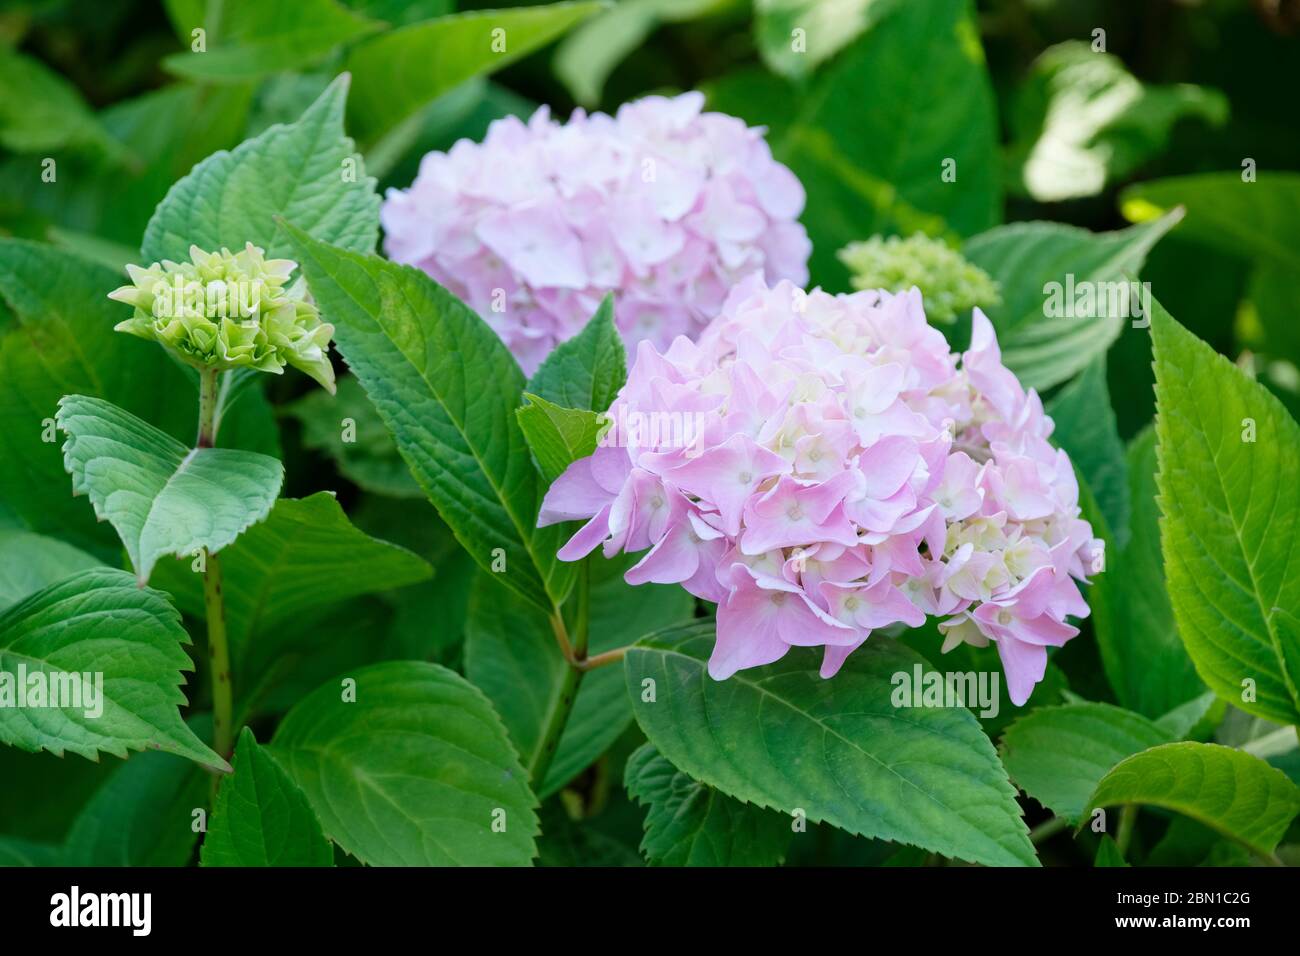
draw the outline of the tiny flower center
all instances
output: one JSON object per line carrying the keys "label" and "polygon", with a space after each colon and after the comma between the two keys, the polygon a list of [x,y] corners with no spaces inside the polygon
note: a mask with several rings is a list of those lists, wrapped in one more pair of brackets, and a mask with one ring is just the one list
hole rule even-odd
{"label": "tiny flower center", "polygon": [[798,521],[803,518],[803,513],[800,506],[797,502],[791,504],[786,513],[790,521]]}
{"label": "tiny flower center", "polygon": [[1012,614],[1009,611],[1003,610],[998,612],[997,621],[1001,626],[1007,626],[1011,624],[1013,620]]}
{"label": "tiny flower center", "polygon": [[742,471],[738,477],[738,481],[742,484],[747,485],[752,482],[753,477],[751,471]]}

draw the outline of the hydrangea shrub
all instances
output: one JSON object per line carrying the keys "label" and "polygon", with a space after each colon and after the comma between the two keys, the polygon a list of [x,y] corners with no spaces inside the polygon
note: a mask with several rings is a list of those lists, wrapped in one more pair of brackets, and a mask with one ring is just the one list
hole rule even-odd
{"label": "hydrangea shrub", "polygon": [[[1128,186],[1119,204],[1002,202],[1025,159],[1064,182],[1085,155],[1094,187],[1140,175],[1177,117],[1180,146],[1194,135],[1196,87],[1142,85],[1111,52],[1104,72],[1064,73],[1026,99],[1007,150],[971,2],[872,4],[609,4],[589,0],[429,15],[440,4],[228,3],[205,51],[191,32],[204,4],[165,4],[182,44],[162,65],[185,80],[159,89],[153,54],[176,43],[144,17],[115,18],[93,45],[116,58],[95,103],[136,81],[142,94],[97,112],[81,95],[98,66],[55,0],[39,16],[10,18],[0,62],[0,514],[0,865],[234,867],[615,865],[1246,866],[1296,863],[1300,705],[1300,440],[1287,296],[1295,290],[1300,176],[1255,165]],[[555,75],[585,108],[553,120],[564,95],[523,58],[569,33],[555,52]],[[1104,104],[1089,140],[1062,151],[1073,106]],[[1234,110],[1232,129],[1258,135],[1260,166],[1278,162],[1257,113]],[[1132,224],[1101,233],[1063,220],[1101,222],[1119,208]],[[1019,906],[1020,935],[1060,907]],[[1190,332],[1165,310],[1154,292],[1188,313]],[[66,80],[42,59],[81,63]],[[1181,69],[1152,49],[1152,71]]]}

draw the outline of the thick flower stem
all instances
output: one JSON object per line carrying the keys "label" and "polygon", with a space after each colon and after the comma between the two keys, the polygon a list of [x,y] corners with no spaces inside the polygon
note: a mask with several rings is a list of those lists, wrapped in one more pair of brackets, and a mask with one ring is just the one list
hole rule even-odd
{"label": "thick flower stem", "polygon": [[[228,760],[233,752],[234,731],[233,718],[233,694],[220,561],[218,554],[210,553],[205,556],[203,576],[208,643],[212,678],[214,751]],[[203,369],[200,373],[198,448],[215,447],[219,379],[220,371],[213,369]]]}
{"label": "thick flower stem", "polygon": [[229,650],[226,629],[220,560],[218,554],[211,554],[207,556],[204,576],[204,590],[209,652],[212,677],[214,748],[223,758],[229,759],[233,751],[234,730],[233,721],[233,691],[231,683]]}

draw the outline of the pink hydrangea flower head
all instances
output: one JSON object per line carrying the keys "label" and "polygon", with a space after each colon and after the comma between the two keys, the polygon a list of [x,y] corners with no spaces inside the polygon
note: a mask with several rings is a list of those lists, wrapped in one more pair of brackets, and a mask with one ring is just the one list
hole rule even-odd
{"label": "pink hydrangea flower head", "polygon": [[526,124],[513,116],[493,122],[481,144],[462,139],[449,151],[426,154],[409,190],[390,190],[382,209],[386,251],[392,259],[417,266],[458,295],[491,324],[530,374],[554,345],[580,331],[608,291],[616,294],[616,321],[630,347],[645,338],[664,350],[678,334],[693,336],[717,313],[728,290],[746,275],[758,270],[769,279],[806,283],[810,241],[797,219],[805,202],[804,189],[788,168],[774,160],[761,130],[725,114],[702,111],[703,95],[694,91],[671,98],[652,96],[623,105],[614,116],[576,111],[566,125],[554,121],[542,106]]}
{"label": "pink hydrangea flower head", "polygon": [[708,669],[716,680],[779,659],[793,646],[823,647],[822,675],[829,678],[874,631],[918,626],[934,615],[950,649],[963,641],[998,647],[1011,699],[1020,706],[1043,676],[1048,652],[1079,633],[1066,619],[1088,615],[1077,582],[1100,568],[1101,544],[1079,512],[1078,488],[1068,456],[1048,442],[1053,426],[1038,397],[1003,366],[992,324],[975,309],[971,348],[958,356],[925,318],[920,293],[867,291],[835,296],[752,275],[736,285],[697,343],[679,337],[664,351],[642,342],[596,453],[575,463],[549,488],[539,522],[586,521],[560,553],[569,561],[594,551],[645,553],[625,577],[631,583],[679,583],[694,595],[717,603],[717,641]]}

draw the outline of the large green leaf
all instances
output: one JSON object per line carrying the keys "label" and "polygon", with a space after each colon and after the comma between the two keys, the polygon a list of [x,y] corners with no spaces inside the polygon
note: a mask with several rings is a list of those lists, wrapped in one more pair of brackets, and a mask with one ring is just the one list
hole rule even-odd
{"label": "large green leaf", "polygon": [[1300,428],[1274,396],[1157,307],[1151,329],[1155,354],[1161,538],[1171,601],[1180,634],[1203,680],[1220,696],[1247,712],[1283,723],[1300,721],[1300,619],[1300,551],[1294,547],[1300,528]]}
{"label": "large green leaf", "polygon": [[[92,510],[70,495],[54,421],[58,399],[71,392],[96,396],[148,419],[174,437],[191,442],[197,423],[197,393],[181,366],[153,344],[112,331],[114,324],[126,315],[121,305],[105,298],[123,279],[108,268],[46,244],[0,238],[0,298],[10,307],[17,325],[0,336],[0,510],[11,509],[30,530],[58,536],[103,558],[117,561],[121,550],[109,525],[96,522]],[[275,431],[269,407],[260,392],[249,392],[226,415],[220,444],[274,453]],[[258,423],[271,426],[268,435]]]}
{"label": "large green leaf", "polygon": [[[1117,232],[1099,233],[1052,222],[1024,222],[998,227],[971,239],[964,247],[964,254],[1001,284],[1003,305],[989,310],[1007,366],[1015,371],[1025,386],[1046,389],[1070,378],[1107,350],[1132,319],[1125,315],[1078,316],[1064,313],[1067,290],[1098,289],[1097,283],[1127,283],[1140,269],[1150,248],[1179,220],[1177,212],[1162,218]],[[1062,314],[1048,316],[1050,282],[1060,284]]]}
{"label": "large green leaf", "polygon": [[1135,438],[1125,453],[1131,513],[1129,543],[1108,550],[1105,573],[1095,577],[1089,595],[1098,647],[1109,682],[1121,704],[1154,720],[1206,693],[1205,688],[1179,635],[1166,587],[1164,562],[1160,552],[1159,511],[1156,499],[1156,438],[1154,428],[1148,427]]}
{"label": "large green leaf", "polygon": [[523,8],[464,12],[417,23],[387,32],[355,47],[348,56],[346,67],[354,75],[356,83],[349,117],[361,141],[369,143],[460,83],[502,68],[554,40],[579,23],[606,8],[602,2],[568,2]]}
{"label": "large green leaf", "polygon": [[315,237],[354,251],[368,252],[374,248],[378,233],[379,196],[375,193],[375,180],[365,175],[363,161],[342,129],[348,77],[337,77],[295,124],[273,126],[230,152],[220,151],[205,159],[171,188],[148,223],[141,253],[150,262],[163,259],[188,260],[191,243],[211,252],[222,247],[238,250],[248,241],[267,250],[269,256],[284,256],[291,248],[276,222],[281,215]]}
{"label": "large green leaf", "polygon": [[[183,647],[191,642],[180,623],[180,615],[157,590],[137,587],[129,573],[109,568],[95,568],[81,572],[39,591],[0,615],[0,674],[12,675],[16,685],[19,666],[30,676],[40,671],[48,683],[67,675],[92,675],[78,707],[0,706],[0,741],[31,751],[72,752],[93,760],[100,751],[124,758],[130,750],[157,749],[174,753],[210,767],[228,770],[226,763],[198,739],[181,720],[177,707],[185,705],[182,672],[194,669]],[[99,700],[86,700],[86,691]]]}
{"label": "large green leaf", "polygon": [[1255,181],[1244,181],[1240,172],[1202,174],[1162,179],[1136,184],[1125,190],[1121,198],[1122,211],[1131,221],[1144,222],[1178,206],[1186,209],[1186,219],[1179,233],[1208,244],[1231,256],[1282,267],[1293,273],[1300,270],[1300,173],[1266,171]]}
{"label": "large green leaf", "polygon": [[71,82],[36,59],[6,47],[0,49],[0,146],[15,152],[48,154],[66,147],[91,146],[120,155],[121,149],[96,118]]}
{"label": "large green leaf", "polygon": [[[360,595],[387,590],[427,580],[431,569],[423,559],[401,547],[369,536],[352,525],[332,493],[321,492],[304,499],[279,499],[265,521],[252,528],[222,555],[226,622],[238,684],[263,672],[298,639],[307,639],[318,649],[330,639],[326,621],[338,603]],[[205,616],[201,576],[193,572],[189,560],[160,564],[154,584],[173,593],[183,610],[199,619]]]}
{"label": "large green leaf", "polygon": [[1014,133],[1009,151],[1014,188],[1040,201],[1053,201],[1097,195],[1109,181],[1124,177],[1163,148],[1174,125],[1182,118],[1197,117],[1216,126],[1227,120],[1228,102],[1220,92],[1189,84],[1163,86],[1145,85],[1130,73],[1118,57],[1093,50],[1088,42],[1073,40],[1047,48],[1031,65],[1027,79],[1017,93],[1009,119]]}
{"label": "large green leaf", "polygon": [[289,226],[306,277],[327,319],[334,323],[339,348],[389,428],[415,478],[474,560],[489,571],[505,562],[504,582],[539,607],[548,610],[564,598],[573,580],[573,568],[554,557],[562,542],[563,528],[534,528],[543,489],[515,417],[523,389],[523,374],[500,338],[470,309],[420,271],[375,257],[355,254],[323,243]]}
{"label": "large green leaf", "polygon": [[652,863],[669,866],[772,866],[782,862],[793,833],[793,819],[780,813],[751,806],[691,779],[671,764],[649,742],[630,755],[625,770],[625,784],[631,798],[647,806],[641,850]]}
{"label": "large green leaf", "polygon": [[1151,721],[1137,714],[1106,704],[1082,703],[1036,709],[1007,727],[999,748],[1002,760],[1013,781],[1028,794],[1067,821],[1078,821],[1099,781],[1122,759],[1154,746],[1171,742],[1171,737]]}
{"label": "large green leaf", "polygon": [[21,530],[0,530],[0,613],[26,597],[76,572],[97,566],[101,563],[97,558],[60,540]]}
{"label": "large green leaf", "polygon": [[146,583],[158,558],[168,554],[191,558],[200,548],[214,553],[233,542],[244,530],[267,516],[278,494],[283,478],[283,465],[269,456],[231,449],[189,448],[148,423],[103,400],[71,394],[60,400],[56,422],[68,436],[64,446],[65,466],[73,478],[73,492],[88,494],[97,518],[110,522],[120,535],[141,584]]}
{"label": "large green leaf", "polygon": [[1205,743],[1168,743],[1126,758],[1105,775],[1087,803],[1085,817],[1093,808],[1125,804],[1150,805],[1185,814],[1264,856],[1271,854],[1300,809],[1300,789],[1280,772],[1257,757],[1231,748]]}
{"label": "large green leaf", "polygon": [[233,774],[222,781],[201,850],[201,865],[245,867],[328,866],[333,865],[333,849],[322,832],[321,825],[302,790],[256,741],[251,731],[244,727],[233,758]]}
{"label": "large green leaf", "polygon": [[270,751],[306,793],[328,836],[360,861],[373,865],[527,865],[535,855],[536,801],[526,782],[527,777],[488,698],[465,680],[440,665],[417,662],[380,663],[340,677],[355,680],[355,701],[346,701],[340,681],[330,681],[301,701],[279,725]]}
{"label": "large green leaf", "polygon": [[[491,698],[525,762],[531,764],[541,743],[541,731],[560,702],[566,665],[561,656],[547,616],[513,594],[490,573],[480,572],[472,589],[465,650],[466,675]],[[590,654],[606,652],[691,617],[694,599],[677,585],[626,585],[621,574],[636,561],[636,556],[591,561]],[[606,666],[586,674],[544,782],[536,788],[542,800],[560,788],[604,753],[627,727],[632,719],[620,667]]]}
{"label": "large green leaf", "polygon": [[969,0],[908,0],[843,52],[802,91],[758,71],[734,74],[709,89],[712,107],[770,127],[773,153],[802,180],[808,195],[803,221],[812,239],[811,282],[833,289],[848,288],[848,272],[835,253],[849,243],[879,233],[972,235],[993,226],[1002,219],[996,109]]}
{"label": "large green leaf", "polygon": [[641,640],[625,657],[625,672],[636,718],[649,739],[671,763],[695,779],[745,802],[790,813],[801,808],[811,822],[825,822],[855,834],[912,844],[951,857],[993,865],[1035,865],[1037,861],[1011,787],[992,745],[967,708],[897,708],[892,704],[893,674],[909,677],[923,659],[898,643],[880,638],[868,640],[830,681],[818,677],[818,661],[811,652],[793,651],[777,664],[743,671],[720,683],[708,676],[706,667],[715,632],[711,621],[666,631]]}
{"label": "large green leaf", "polygon": [[1096,499],[1117,546],[1122,548],[1128,539],[1130,503],[1124,448],[1118,435],[1115,417],[1107,390],[1106,365],[1103,354],[1088,365],[1082,373],[1047,404],[1046,410],[1055,423],[1053,438],[1070,456],[1075,467],[1082,475]]}
{"label": "large green leaf", "polygon": [[88,867],[180,867],[189,864],[201,829],[195,812],[206,810],[211,778],[196,766],[166,754],[149,753],[136,757],[114,771],[77,816],[67,836],[60,865]]}
{"label": "large green leaf", "polygon": [[188,25],[181,35],[188,38],[191,29],[219,26],[205,37],[205,51],[174,53],[163,60],[164,67],[176,75],[201,82],[232,82],[310,66],[338,46],[378,29],[380,25],[355,14],[334,0],[296,0],[292,3],[244,2],[226,6],[222,14],[210,15]]}

